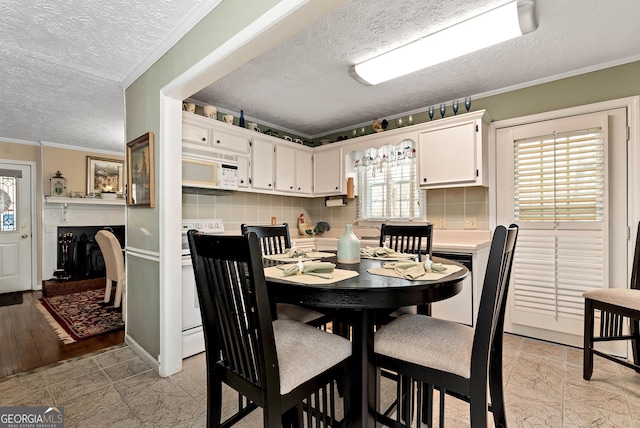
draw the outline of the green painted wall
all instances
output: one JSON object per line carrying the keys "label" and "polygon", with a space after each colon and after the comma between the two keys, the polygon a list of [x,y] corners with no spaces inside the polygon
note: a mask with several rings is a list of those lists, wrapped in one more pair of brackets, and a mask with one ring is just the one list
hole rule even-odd
{"label": "green painted wall", "polygon": [[492,120],[496,121],[582,105],[638,95],[640,94],[640,61],[627,64],[517,90],[472,101],[472,110],[485,109],[490,113]]}
{"label": "green painted wall", "polygon": [[[163,205],[163,195],[158,192],[161,172],[159,168],[160,114],[160,90],[245,27],[252,21],[278,3],[278,0],[251,0],[235,1],[225,0],[205,17],[187,34],[125,91],[126,115],[126,140],[130,141],[143,134],[150,131],[154,133],[155,147],[154,167],[155,171],[155,208],[129,208],[127,218],[127,246],[157,253],[160,247],[159,212],[158,207]],[[159,264],[133,257],[128,257],[128,297],[130,317],[128,321],[128,334],[152,356],[157,357],[160,352],[160,315]]]}
{"label": "green painted wall", "polygon": [[[471,111],[486,109],[489,113],[493,121],[501,120],[615,99],[631,96],[640,95],[640,61],[631,63],[554,81],[487,97],[472,100]],[[324,139],[335,141],[340,136],[352,136],[352,129],[314,139],[314,143]],[[427,111],[411,115],[414,123],[422,123],[430,121]],[[433,121],[440,119],[439,104],[435,106],[435,113]],[[454,116],[449,102],[445,117]],[[389,130],[396,128],[395,120],[389,120]],[[461,98],[459,114],[466,112]],[[366,135],[374,132],[369,124],[365,129]],[[403,117],[405,124],[408,116]]]}

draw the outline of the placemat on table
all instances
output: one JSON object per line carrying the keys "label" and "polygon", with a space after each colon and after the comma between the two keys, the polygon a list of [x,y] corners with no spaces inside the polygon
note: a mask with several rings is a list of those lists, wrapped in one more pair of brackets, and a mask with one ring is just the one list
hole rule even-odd
{"label": "placemat on table", "polygon": [[275,279],[279,279],[302,284],[321,285],[331,284],[360,275],[357,273],[359,272],[348,270],[338,269],[334,269],[333,274],[333,278],[328,279],[312,275],[295,275],[285,276],[283,271],[276,266],[271,267],[264,268],[265,277]]}
{"label": "placemat on table", "polygon": [[[322,252],[307,252],[302,258],[303,261],[332,257],[336,255],[334,253]],[[288,257],[284,254],[275,254],[273,255],[264,255],[263,258],[270,260],[276,261],[291,262],[297,262],[299,257]]]}
{"label": "placemat on table", "polygon": [[[442,266],[446,267],[446,271],[442,272],[427,272],[423,275],[414,280],[436,280],[452,274],[464,269],[460,266],[443,264]],[[397,273],[393,269],[389,269],[381,267],[377,267],[368,269],[368,272],[372,274],[397,278],[404,278]]]}

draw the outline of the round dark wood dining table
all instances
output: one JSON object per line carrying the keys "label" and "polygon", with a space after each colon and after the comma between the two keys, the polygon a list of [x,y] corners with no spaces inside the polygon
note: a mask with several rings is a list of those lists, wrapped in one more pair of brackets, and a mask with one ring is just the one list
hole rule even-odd
{"label": "round dark wood dining table", "polygon": [[[321,260],[336,263],[336,269],[357,271],[360,275],[331,284],[315,285],[296,283],[280,279],[266,278],[270,299],[274,302],[290,303],[302,305],[333,315],[351,325],[352,353],[351,427],[375,427],[376,396],[376,369],[371,363],[369,356],[373,354],[373,347],[376,318],[378,314],[388,314],[402,306],[427,304],[452,297],[462,291],[462,282],[469,274],[469,270],[455,261],[433,257],[435,263],[461,266],[462,270],[436,280],[413,280],[370,274],[367,269],[383,266],[384,260],[363,259],[358,264],[340,264],[334,257]],[[265,260],[265,268],[276,263]]]}

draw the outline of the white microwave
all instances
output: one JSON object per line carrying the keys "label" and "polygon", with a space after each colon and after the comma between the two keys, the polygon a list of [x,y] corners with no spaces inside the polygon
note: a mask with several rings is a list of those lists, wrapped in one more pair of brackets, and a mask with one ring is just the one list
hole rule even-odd
{"label": "white microwave", "polygon": [[190,188],[212,189],[219,190],[237,190],[238,186],[238,162],[225,159],[219,159],[188,154],[183,154],[182,159],[182,186]]}

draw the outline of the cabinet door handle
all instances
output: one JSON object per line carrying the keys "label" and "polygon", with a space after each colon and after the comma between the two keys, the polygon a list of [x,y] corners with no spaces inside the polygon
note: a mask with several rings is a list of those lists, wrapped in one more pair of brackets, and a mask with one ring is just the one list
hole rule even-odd
{"label": "cabinet door handle", "polygon": [[290,186],[290,189],[293,190],[293,186]]}
{"label": "cabinet door handle", "polygon": [[271,187],[273,185],[270,183],[269,182],[268,187]]}
{"label": "cabinet door handle", "polygon": [[423,182],[427,182],[427,179],[425,178],[423,178]]}
{"label": "cabinet door handle", "polygon": [[240,180],[240,183],[243,184],[244,182],[244,180]]}
{"label": "cabinet door handle", "polygon": [[338,186],[337,187],[336,185],[335,190],[338,190]]}
{"label": "cabinet door handle", "polygon": [[202,140],[204,142],[206,142],[206,137],[203,137]]}
{"label": "cabinet door handle", "polygon": [[222,142],[218,139],[217,141],[216,139],[216,143],[219,144]]}

